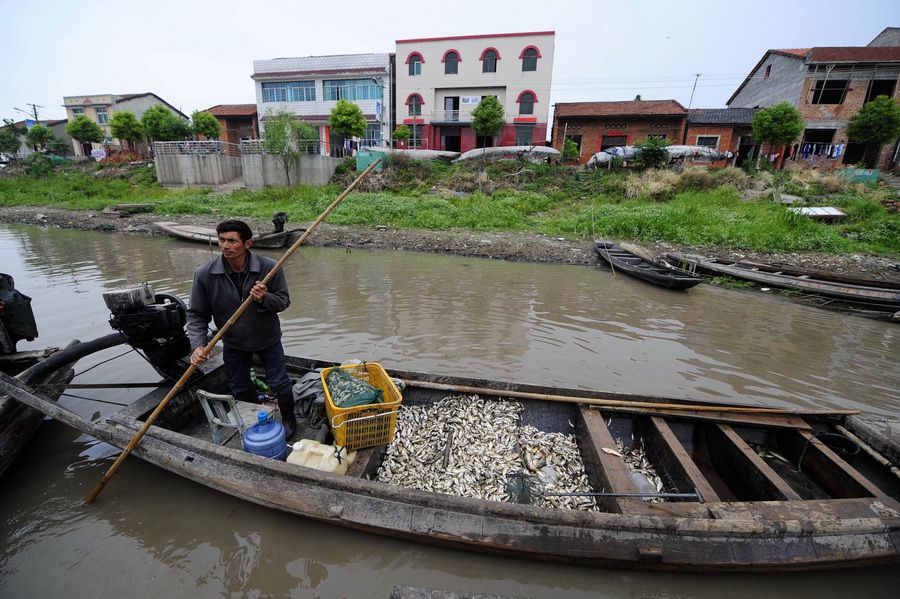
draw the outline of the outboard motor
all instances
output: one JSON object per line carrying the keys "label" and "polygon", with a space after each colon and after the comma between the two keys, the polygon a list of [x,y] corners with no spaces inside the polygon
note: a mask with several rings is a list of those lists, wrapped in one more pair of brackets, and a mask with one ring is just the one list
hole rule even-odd
{"label": "outboard motor", "polygon": [[165,373],[179,360],[190,354],[190,343],[184,329],[187,309],[183,301],[176,296],[165,294],[155,294],[149,283],[143,283],[140,287],[111,291],[103,293],[104,300],[111,313],[110,326],[124,335],[131,346],[143,352],[147,360],[159,371]]}
{"label": "outboard motor", "polygon": [[288,220],[288,215],[284,212],[278,212],[273,215],[272,221],[274,226],[274,232],[279,233],[283,231],[286,224]]}

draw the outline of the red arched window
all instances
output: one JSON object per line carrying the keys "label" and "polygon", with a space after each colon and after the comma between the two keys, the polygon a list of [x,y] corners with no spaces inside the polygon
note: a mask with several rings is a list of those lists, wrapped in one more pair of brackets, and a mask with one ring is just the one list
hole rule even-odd
{"label": "red arched window", "polygon": [[413,93],[408,96],[406,103],[408,106],[408,112],[410,116],[420,116],[422,112],[423,100],[422,96],[417,93]]}
{"label": "red arched window", "polygon": [[482,53],[480,59],[483,64],[483,73],[495,73],[497,69],[497,62],[500,58],[500,55],[496,48],[488,47]]}
{"label": "red arched window", "polygon": [[519,58],[522,60],[522,71],[536,71],[537,67],[537,60],[542,57],[539,49],[535,46],[526,46],[520,54]]}
{"label": "red arched window", "polygon": [[452,49],[445,52],[442,61],[444,64],[445,74],[458,74],[458,64],[460,60],[459,52],[454,49]]}
{"label": "red arched window", "polygon": [[526,90],[520,93],[516,101],[519,103],[519,114],[526,115],[530,115],[534,113],[534,104],[537,102],[536,95],[532,90]]}
{"label": "red arched window", "polygon": [[421,65],[425,62],[423,57],[420,52],[414,51],[409,54],[406,61],[409,67],[409,76],[414,76],[421,75]]}

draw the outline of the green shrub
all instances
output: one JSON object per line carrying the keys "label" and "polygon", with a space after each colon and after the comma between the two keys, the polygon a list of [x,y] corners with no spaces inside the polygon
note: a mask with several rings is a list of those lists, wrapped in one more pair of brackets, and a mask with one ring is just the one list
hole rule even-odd
{"label": "green shrub", "polygon": [[356,158],[349,156],[347,156],[339,163],[335,170],[334,176],[343,175],[348,173],[355,172],[356,168]]}
{"label": "green shrub", "polygon": [[716,186],[716,182],[712,175],[704,168],[690,168],[684,170],[678,178],[677,187],[678,191],[697,191],[710,189]]}
{"label": "green shrub", "polygon": [[36,152],[29,155],[24,161],[25,172],[30,176],[34,178],[44,178],[50,175],[55,170],[55,164],[45,155]]}

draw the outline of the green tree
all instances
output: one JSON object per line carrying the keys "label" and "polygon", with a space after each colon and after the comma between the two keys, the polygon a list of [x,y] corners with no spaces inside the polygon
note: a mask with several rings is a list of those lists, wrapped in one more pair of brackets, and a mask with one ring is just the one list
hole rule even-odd
{"label": "green tree", "polygon": [[192,115],[192,129],[195,136],[203,135],[208,140],[216,140],[218,139],[222,129],[221,125],[216,117],[207,111],[195,111]]}
{"label": "green tree", "polygon": [[847,127],[848,140],[852,142],[882,144],[894,141],[900,136],[900,105],[894,100],[887,96],[879,96],[865,104],[850,120]]}
{"label": "green tree", "polygon": [[144,130],[140,122],[132,112],[127,111],[116,112],[110,119],[109,123],[111,135],[121,141],[125,141],[132,144],[144,140]]}
{"label": "green tree", "polygon": [[[769,142],[770,150],[776,146],[783,146],[793,143],[803,132],[805,124],[798,109],[785,101],[760,110],[754,115],[752,126],[752,135],[757,142]],[[757,168],[758,170],[762,152],[757,155]]]}
{"label": "green tree", "polygon": [[20,146],[20,137],[25,134],[25,130],[14,125],[12,120],[4,119],[4,125],[0,130],[0,154],[4,154],[10,158],[15,158]]}
{"label": "green tree", "polygon": [[66,125],[66,132],[75,140],[82,143],[88,142],[95,143],[100,143],[103,139],[104,133],[101,127],[96,123],[83,115],[78,115]]}
{"label": "green tree", "polygon": [[493,96],[486,96],[481,100],[476,108],[472,112],[473,121],[472,126],[478,135],[485,137],[491,137],[496,135],[506,123],[504,116],[504,111],[502,106],[497,98]]}
{"label": "green tree", "polygon": [[274,156],[284,169],[287,185],[291,186],[290,173],[291,167],[299,164],[300,155],[308,151],[310,143],[317,140],[317,133],[315,128],[299,119],[292,113],[281,111],[277,113],[267,115],[265,119],[265,136],[262,142],[263,148],[267,154]]}
{"label": "green tree", "polygon": [[563,150],[562,155],[563,160],[573,160],[578,158],[580,153],[578,145],[573,139],[566,138],[564,142]]}
{"label": "green tree", "polygon": [[145,111],[141,118],[141,124],[149,141],[179,141],[191,136],[190,125],[162,105],[157,104]]}
{"label": "green tree", "polygon": [[38,123],[28,130],[26,137],[28,143],[35,151],[39,151],[47,149],[49,143],[55,136],[50,128],[42,124]]}
{"label": "green tree", "polygon": [[640,151],[636,157],[635,161],[640,168],[655,168],[666,165],[669,159],[669,155],[667,149],[670,143],[667,139],[657,135],[650,135],[642,142],[634,144]]}
{"label": "green tree", "polygon": [[397,127],[393,133],[393,139],[400,141],[406,141],[410,139],[411,135],[411,130],[406,124],[402,124]]}
{"label": "green tree", "polygon": [[331,129],[343,137],[363,137],[366,131],[367,125],[365,118],[359,106],[347,100],[341,99],[331,111],[329,119],[329,125]]}

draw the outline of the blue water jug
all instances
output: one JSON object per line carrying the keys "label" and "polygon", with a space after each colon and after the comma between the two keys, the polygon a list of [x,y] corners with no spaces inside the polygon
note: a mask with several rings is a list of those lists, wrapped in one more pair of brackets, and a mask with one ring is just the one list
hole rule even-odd
{"label": "blue water jug", "polygon": [[280,423],[271,419],[265,410],[260,410],[257,415],[258,422],[245,431],[242,440],[245,451],[259,456],[272,458],[283,461],[286,459],[287,449],[284,426]]}

